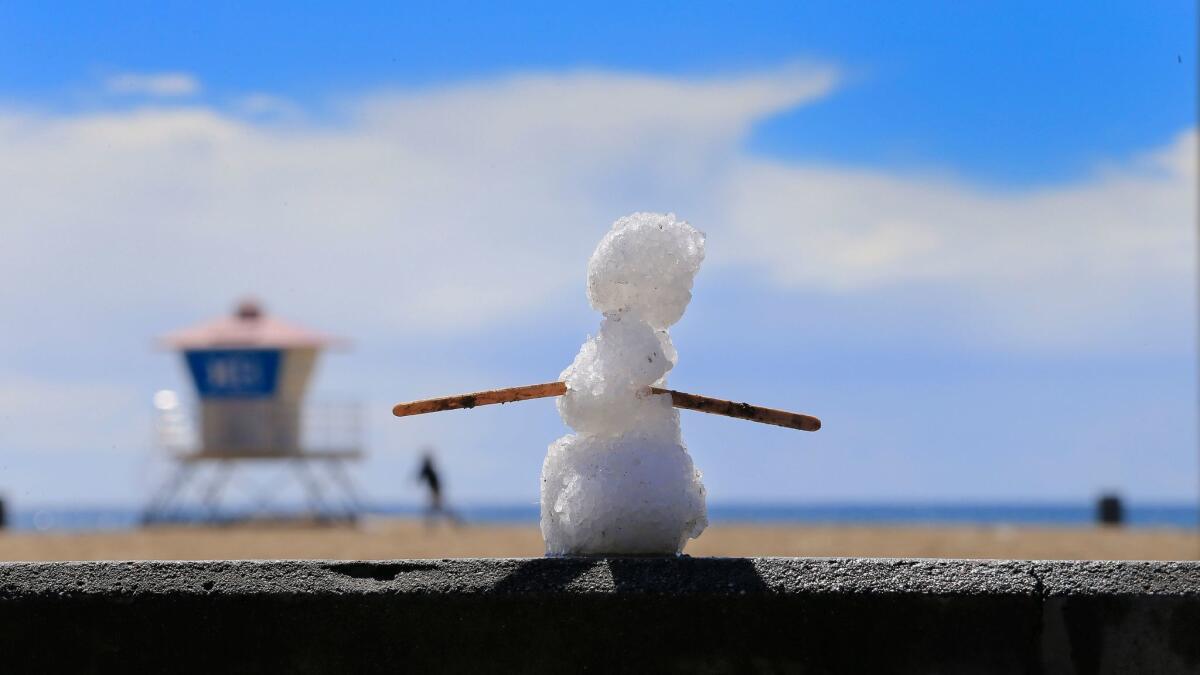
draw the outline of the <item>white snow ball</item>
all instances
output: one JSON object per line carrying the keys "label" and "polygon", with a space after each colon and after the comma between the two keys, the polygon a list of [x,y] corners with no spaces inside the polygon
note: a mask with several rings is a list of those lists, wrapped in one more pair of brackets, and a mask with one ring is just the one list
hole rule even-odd
{"label": "white snow ball", "polygon": [[614,313],[602,321],[599,334],[585,342],[572,364],[563,371],[559,378],[567,384],[567,393],[558,399],[557,405],[564,422],[578,431],[596,434],[616,434],[650,425],[677,424],[665,414],[672,409],[668,395],[648,395],[645,390],[650,385],[664,386],[666,373],[672,368],[677,357],[667,332],[654,330],[635,313]]}
{"label": "white snow ball", "polygon": [[637,311],[653,328],[664,329],[680,320],[689,302],[694,278],[704,258],[704,234],[673,215],[639,212],[617,220],[596,248],[588,264],[588,296],[592,307],[605,314],[630,310]]}
{"label": "white snow ball", "polygon": [[541,527],[548,555],[673,554],[681,553],[688,538],[697,538],[707,525],[704,487],[688,453],[681,444],[634,434],[606,438],[582,434],[564,436],[551,445],[544,464],[541,497]]}

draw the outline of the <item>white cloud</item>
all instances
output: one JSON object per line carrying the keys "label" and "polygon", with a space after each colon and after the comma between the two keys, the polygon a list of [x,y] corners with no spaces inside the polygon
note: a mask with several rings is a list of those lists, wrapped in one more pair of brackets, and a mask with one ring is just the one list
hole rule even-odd
{"label": "white cloud", "polygon": [[[1120,346],[1131,351],[1160,349],[1146,318],[1163,306],[1188,319],[1165,332],[1190,335],[1196,133],[1192,130],[1139,160],[1100,167],[1089,179],[1034,189],[998,191],[962,180],[766,160],[746,153],[744,138],[759,121],[826,95],[839,81],[833,69],[795,68],[719,79],[683,79],[589,72],[514,77],[426,89],[381,91],[342,102],[345,115],[333,124],[304,123],[287,108],[287,125],[242,117],[282,110],[275,99],[243,100],[235,115],[200,103],[107,112],[43,115],[0,110],[0,359],[0,411],[0,448],[141,447],[156,373],[136,372],[167,360],[160,355],[121,358],[147,346],[153,333],[227,309],[232,298],[253,291],[283,314],[375,344],[505,329],[511,336],[532,312],[582,306],[584,261],[610,221],[634,209],[674,210],[710,234],[707,272],[749,278],[786,312],[795,308],[796,291],[823,293],[853,301],[920,297],[929,292],[959,300],[946,311],[969,341],[1071,353]],[[115,361],[90,380],[58,376],[69,367],[48,361],[52,349]],[[371,364],[353,390],[400,397],[394,364]],[[62,425],[63,409],[87,399],[98,413],[81,424]],[[448,386],[476,381],[454,364],[430,364]],[[412,440],[413,425],[379,430],[390,448]],[[421,421],[452,435],[457,419]],[[496,439],[473,438],[460,447],[496,446]],[[515,448],[526,441],[523,427],[511,432]],[[540,447],[527,452],[536,470]]]}
{"label": "white cloud", "polygon": [[138,95],[158,97],[177,97],[194,95],[201,90],[200,82],[191,74],[180,72],[163,72],[161,73],[120,73],[107,77],[104,82],[105,88],[109,93],[127,95]]}
{"label": "white cloud", "polygon": [[240,97],[236,102],[236,109],[249,116],[276,119],[299,120],[303,118],[303,111],[298,105],[285,98],[265,93],[259,92]]}
{"label": "white cloud", "polygon": [[726,262],[739,261],[763,270],[779,286],[851,293],[904,284],[939,286],[971,298],[967,319],[1004,340],[1077,348],[1123,332],[1144,317],[1147,306],[1191,312],[1190,284],[1194,268],[1197,133],[1193,130],[1179,134],[1169,145],[1128,166],[1111,167],[1086,180],[1067,185],[1001,193],[947,179],[924,179],[873,171],[850,171],[815,165],[791,165],[748,160],[731,173],[723,203],[723,219],[739,233],[737,250],[727,252]]}
{"label": "white cloud", "polygon": [[134,387],[123,384],[97,381],[60,380],[24,375],[0,373],[0,448],[30,452],[59,451],[92,451],[101,452],[114,449],[149,449],[152,441],[149,408]]}
{"label": "white cloud", "polygon": [[[467,330],[498,325],[562,297],[582,299],[581,265],[606,223],[663,189],[684,192],[725,163],[754,119],[820,95],[833,84],[831,71],[810,69],[734,79],[688,82],[598,73],[516,78],[419,92],[381,92],[350,104],[348,121],[335,127],[259,124],[201,105],[57,116],[0,112],[0,316],[16,330],[0,330],[0,360],[23,370],[0,376],[0,393],[22,401],[21,414],[8,420],[3,447],[71,447],[80,443],[126,445],[138,408],[118,383],[111,392],[44,373],[47,351],[61,350],[64,358],[107,360],[147,344],[168,314],[187,322],[226,309],[230,300],[250,290],[267,299],[270,308],[357,338]],[[53,425],[74,398],[93,400],[98,409],[123,409],[121,429]],[[140,80],[132,77],[120,85],[130,91]]]}
{"label": "white cloud", "polygon": [[838,79],[829,68],[791,68],[725,79],[678,79],[591,72],[512,77],[429,89],[376,92],[345,103],[345,119],[326,126],[254,123],[203,105],[43,117],[0,112],[0,224],[6,245],[0,251],[0,312],[31,319],[48,306],[69,308],[55,329],[79,331],[126,321],[140,309],[208,313],[248,290],[352,334],[390,335],[452,331],[496,325],[565,298],[579,301],[582,264],[607,222],[633,209],[675,210],[710,233],[713,264],[756,268],[770,288],[856,293],[909,284],[931,284],[970,297],[961,320],[982,332],[1074,348],[1136,319],[1138,307],[1190,289],[1194,131],[1147,160],[1109,168],[1082,182],[1018,192],[997,192],[961,181],[769,161],[746,154],[742,140],[757,121],[827,94]]}
{"label": "white cloud", "polygon": [[534,307],[575,288],[581,262],[608,221],[664,188],[681,194],[720,169],[754,119],[802,102],[826,91],[833,77],[826,71],[689,83],[602,74],[520,78],[418,93],[375,95],[353,106],[354,118],[339,128],[280,128],[249,123],[202,106],[47,118],[0,115],[0,193],[6,213],[1,279],[39,292],[0,295],[0,303],[21,315],[45,301],[68,303],[86,326],[139,304],[207,307],[250,289],[278,302],[304,304],[307,315],[347,317],[348,329],[439,330],[481,325]]}

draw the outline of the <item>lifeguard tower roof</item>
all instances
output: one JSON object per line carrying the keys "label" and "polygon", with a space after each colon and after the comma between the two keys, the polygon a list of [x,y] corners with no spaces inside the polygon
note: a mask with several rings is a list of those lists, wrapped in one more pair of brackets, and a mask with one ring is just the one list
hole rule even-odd
{"label": "lifeguard tower roof", "polygon": [[345,345],[345,340],[323,333],[304,328],[264,314],[260,304],[253,300],[242,300],[232,314],[172,332],[162,338],[162,342],[170,348],[183,350],[225,348],[319,348]]}

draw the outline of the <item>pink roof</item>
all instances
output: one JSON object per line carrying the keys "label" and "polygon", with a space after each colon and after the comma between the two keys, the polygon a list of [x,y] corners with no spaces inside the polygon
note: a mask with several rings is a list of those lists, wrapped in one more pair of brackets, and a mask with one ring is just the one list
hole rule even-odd
{"label": "pink roof", "polygon": [[179,349],[202,349],[228,347],[243,348],[284,348],[323,347],[342,343],[339,338],[306,329],[263,314],[260,306],[255,301],[242,301],[238,306],[234,314],[175,331],[161,338],[167,346]]}

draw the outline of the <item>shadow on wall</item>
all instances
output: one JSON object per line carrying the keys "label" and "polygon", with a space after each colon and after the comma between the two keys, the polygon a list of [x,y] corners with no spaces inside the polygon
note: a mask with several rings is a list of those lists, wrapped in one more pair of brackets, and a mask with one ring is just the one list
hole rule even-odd
{"label": "shadow on wall", "polygon": [[750,559],[695,559],[685,556],[676,559],[669,575],[664,574],[663,557],[652,557],[588,558],[539,558],[520,561],[516,569],[493,586],[493,592],[500,594],[572,591],[578,592],[614,590],[618,593],[643,593],[652,588],[659,592],[667,587],[673,592],[691,593],[709,591],[714,573],[731,589],[757,594],[769,590]]}

